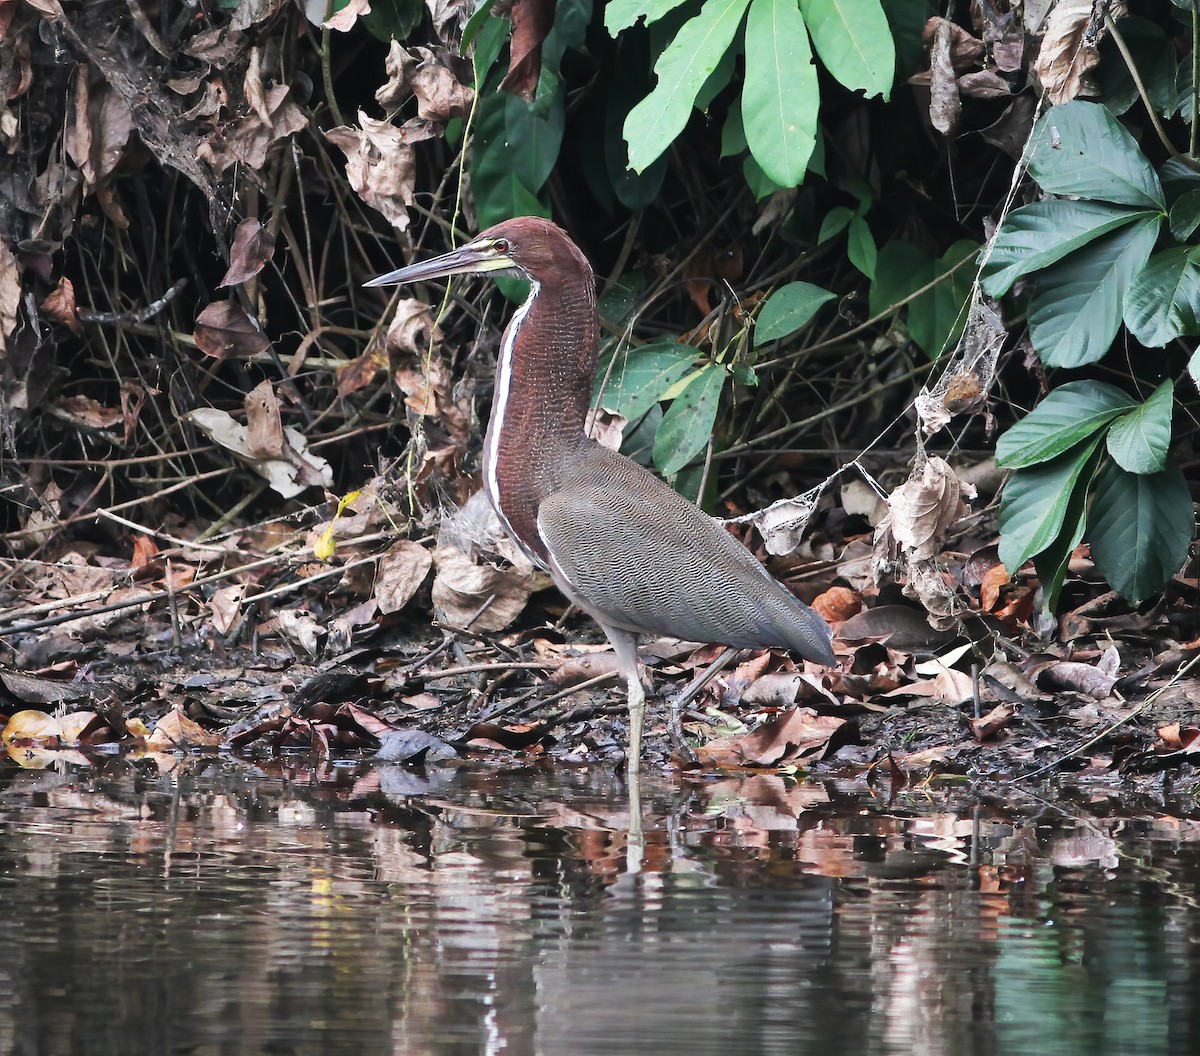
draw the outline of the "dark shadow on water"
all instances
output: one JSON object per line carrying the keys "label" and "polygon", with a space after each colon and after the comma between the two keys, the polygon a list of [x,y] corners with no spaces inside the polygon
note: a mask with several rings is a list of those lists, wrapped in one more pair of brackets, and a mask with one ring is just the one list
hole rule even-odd
{"label": "dark shadow on water", "polygon": [[1200,1051],[1197,944],[1200,823],[1184,807],[1013,790],[1003,800],[959,790],[911,792],[884,806],[856,787],[753,775],[682,783],[647,774],[642,789],[643,838],[631,852],[629,805],[620,774],[600,770],[464,767],[429,772],[288,760],[266,764],[159,756],[67,772],[0,770],[0,901],[8,927],[0,964],[0,1052],[26,1056],[112,1054],[331,1054],[335,1053],[682,1054],[1188,1054]]}

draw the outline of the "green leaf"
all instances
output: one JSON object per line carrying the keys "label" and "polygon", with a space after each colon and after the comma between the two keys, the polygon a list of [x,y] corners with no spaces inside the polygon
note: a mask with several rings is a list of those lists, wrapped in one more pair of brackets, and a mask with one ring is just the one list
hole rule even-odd
{"label": "green leaf", "polygon": [[1124,209],[1099,202],[1052,200],[1035,203],[1013,210],[997,235],[985,272],[982,288],[991,296],[1002,297],[1022,276],[1045,268],[1092,241],[1109,232],[1140,219],[1161,216],[1159,212]]}
{"label": "green leaf", "polygon": [[655,64],[658,81],[652,92],[631,111],[625,122],[624,133],[629,146],[630,165],[635,171],[642,172],[667,149],[685,127],[697,95],[733,40],[750,0],[707,0],[698,15],[686,22]]}
{"label": "green leaf", "polygon": [[[1148,19],[1128,15],[1120,20],[1120,31],[1153,107],[1161,116],[1170,117],[1176,109],[1176,74],[1177,60],[1173,43],[1164,30]],[[1139,98],[1139,92],[1127,65],[1109,38],[1103,40],[1100,60],[1095,72],[1098,85],[1105,108],[1118,117],[1127,111]]]}
{"label": "green leaf", "polygon": [[869,279],[874,279],[877,259],[877,249],[868,224],[861,215],[854,215],[848,226],[848,240],[847,251],[850,262]]}
{"label": "green leaf", "polygon": [[694,347],[667,339],[636,348],[625,349],[619,354],[611,372],[607,370],[607,363],[599,369],[593,402],[623,416],[630,421],[638,419],[666,395],[669,389],[691,369],[701,353]]}
{"label": "green leaf", "polygon": [[720,158],[735,156],[747,149],[748,145],[742,121],[740,107],[731,107],[722,128]]}
{"label": "green leaf", "polygon": [[943,279],[932,290],[915,299],[908,307],[909,332],[915,342],[931,357],[937,357],[945,347],[957,340],[966,322],[964,307],[970,298],[975,274],[973,267],[963,266],[951,272],[962,261],[975,256],[981,247],[976,243],[968,240],[960,240],[952,245],[933,265],[932,278]]}
{"label": "green leaf", "polygon": [[1053,107],[1035,125],[1033,149],[1028,171],[1044,190],[1054,193],[1145,208],[1165,209],[1163,190],[1155,171],[1130,135],[1103,105],[1073,100]]}
{"label": "green leaf", "polygon": [[1188,372],[1195,386],[1200,390],[1200,348],[1191,355],[1187,366]]}
{"label": "green leaf", "polygon": [[[632,212],[639,212],[647,208],[658,198],[667,170],[667,158],[662,156],[642,173],[634,172],[629,166],[627,145],[622,134],[622,126],[630,110],[649,88],[650,76],[650,54],[647,33],[630,34],[614,52],[619,52],[606,65],[598,88],[599,104],[603,111],[603,145],[604,169],[611,189],[618,201]],[[595,169],[585,163],[585,174]]]}
{"label": "green leaf", "polygon": [[851,90],[863,89],[867,97],[878,96],[888,99],[895,74],[895,48],[890,27],[879,0],[800,0],[800,8],[817,52],[825,66],[837,81]]}
{"label": "green leaf", "polygon": [[764,198],[782,189],[773,179],[765,173],[752,154],[747,154],[743,161],[743,175],[747,185],[754,195],[756,201],[760,201]]}
{"label": "green leaf", "polygon": [[655,438],[653,454],[655,463],[663,474],[670,475],[678,472],[703,450],[711,438],[726,374],[724,368],[717,364],[707,363],[696,371],[680,394],[674,399],[665,414]]}
{"label": "green leaf", "polygon": [[1063,528],[1074,488],[1085,474],[1089,479],[1094,466],[1094,456],[1102,437],[1096,436],[1044,464],[1015,472],[1005,484],[1000,506],[999,519],[1001,538],[998,556],[1012,575],[1031,557],[1044,551],[1055,542]]}
{"label": "green leaf", "polygon": [[849,226],[851,220],[857,215],[855,211],[847,207],[839,206],[830,210],[823,219],[818,234],[817,243],[821,244],[834,237]]}
{"label": "green leaf", "polygon": [[1188,240],[1200,224],[1200,189],[1194,189],[1185,192],[1172,204],[1169,214],[1169,224],[1172,235],[1180,242]]}
{"label": "green leaf", "polygon": [[1035,409],[999,437],[996,449],[997,464],[1005,468],[1022,469],[1057,458],[1103,428],[1115,418],[1137,406],[1135,401],[1123,391],[1105,383],[1093,381],[1077,381],[1063,385],[1049,393]]}
{"label": "green leaf", "polygon": [[1041,360],[1049,366],[1076,367],[1099,361],[1108,351],[1121,323],[1123,304],[1134,279],[1151,255],[1161,223],[1156,213],[1094,241],[1037,276],[1037,286],[1028,311],[1031,341]]}
{"label": "green leaf", "polygon": [[1177,247],[1154,254],[1132,284],[1124,309],[1124,320],[1131,333],[1146,347],[1162,347],[1178,337],[1200,333],[1200,267],[1197,262],[1200,250],[1186,247]]}
{"label": "green leaf", "polygon": [[[1052,613],[1056,610],[1072,553],[1082,540],[1086,521],[1088,489],[1095,472],[1094,463],[1092,469],[1081,475],[1071,492],[1059,533],[1048,547],[1033,556],[1034,566],[1043,587],[1042,601],[1044,612]],[[1094,462],[1099,460],[1093,455]]]}
{"label": "green leaf", "polygon": [[1146,475],[1128,473],[1114,463],[1107,463],[1098,476],[1091,501],[1087,535],[1097,567],[1111,585],[1124,596],[1137,602],[1161,590],[1186,560],[1195,529],[1194,509],[1186,480],[1179,466],[1171,460],[1162,472]]}
{"label": "green leaf", "polygon": [[808,323],[822,305],[836,297],[834,293],[807,282],[797,281],[778,288],[764,302],[758,314],[754,330],[755,347],[790,336]]}
{"label": "green leaf", "polygon": [[[393,39],[402,41],[406,39],[420,20],[425,6],[418,0],[373,0],[369,11],[361,17],[361,22],[372,35],[386,44]],[[345,7],[344,3],[334,4],[335,11]]]}
{"label": "green leaf", "polygon": [[1115,419],[1109,429],[1107,440],[1108,452],[1116,463],[1127,472],[1138,474],[1151,474],[1161,472],[1166,464],[1171,436],[1173,401],[1173,380],[1167,379],[1139,406]]}
{"label": "green leaf", "polygon": [[505,136],[502,148],[490,143],[491,148],[503,151],[504,161],[521,183],[534,193],[540,190],[548,178],[558,158],[565,126],[565,100],[563,91],[558,86],[547,108],[536,99],[532,104],[508,92],[499,93],[504,101],[504,120]]}
{"label": "green leaf", "polygon": [[622,30],[632,26],[644,15],[646,25],[652,24],[686,1],[684,0],[611,0],[605,7],[604,24],[610,36],[615,37]]}
{"label": "green leaf", "polygon": [[745,32],[746,53],[754,59],[746,63],[741,102],[742,121],[750,151],[765,173],[780,186],[789,187],[801,184],[816,143],[820,92],[805,25],[795,0],[751,0]]}

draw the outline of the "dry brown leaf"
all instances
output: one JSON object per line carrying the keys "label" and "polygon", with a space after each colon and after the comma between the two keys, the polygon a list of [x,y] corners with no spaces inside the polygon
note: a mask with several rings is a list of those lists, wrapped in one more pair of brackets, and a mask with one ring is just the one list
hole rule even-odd
{"label": "dry brown leaf", "polygon": [[1057,105],[1094,92],[1089,75],[1099,60],[1099,44],[1104,35],[1103,15],[1106,11],[1114,20],[1125,16],[1125,5],[1118,0],[1102,4],[1089,0],[1058,0],[1046,20],[1042,43],[1031,70],[1050,104]]}
{"label": "dry brown leaf", "polygon": [[105,407],[90,397],[82,395],[77,396],[63,397],[55,401],[55,406],[65,414],[85,427],[95,430],[105,430],[123,421],[123,414],[119,408]]}
{"label": "dry brown leaf", "polygon": [[199,159],[208,163],[218,175],[231,165],[239,163],[254,171],[260,171],[265,164],[268,151],[276,142],[305,128],[307,124],[306,116],[289,97],[290,89],[286,83],[268,87],[263,83],[260,50],[253,48],[243,84],[243,93],[250,110],[233,121],[219,123],[196,151]]}
{"label": "dry brown leaf", "polygon": [[927,49],[932,47],[939,33],[945,34],[949,40],[948,54],[952,67],[957,70],[982,64],[985,52],[985,43],[960,26],[944,18],[936,16],[929,19],[923,28],[922,35],[923,43]]}
{"label": "dry brown leaf", "polygon": [[208,604],[214,629],[220,636],[226,636],[233,628],[240,614],[241,602],[246,590],[244,583],[218,588],[214,593]]}
{"label": "dry brown leaf", "polygon": [[264,230],[257,219],[249,218],[238,224],[230,252],[230,266],[218,286],[223,287],[233,286],[247,281],[259,273],[274,252],[275,240],[271,234]]}
{"label": "dry brown leaf", "polygon": [[[410,87],[417,100],[419,119],[444,123],[455,117],[464,116],[470,112],[475,93],[469,85],[470,69],[461,67],[461,61],[444,49],[410,48],[410,54],[416,53],[419,60],[410,74]],[[517,31],[515,25],[513,30],[514,46]]]}
{"label": "dry brown leaf", "polygon": [[260,626],[260,633],[265,635],[273,632],[278,634],[294,645],[298,646],[311,657],[319,656],[321,650],[320,643],[326,632],[309,611],[302,609],[282,609],[276,611],[273,618]]}
{"label": "dry brown leaf", "polygon": [[856,615],[863,610],[863,600],[860,593],[847,587],[835,586],[815,597],[811,607],[828,622],[842,622]]}
{"label": "dry brown leaf", "polygon": [[338,367],[336,374],[337,393],[339,398],[345,398],[370,384],[379,373],[387,369],[389,365],[389,358],[385,349],[376,344],[371,351],[363,354]]}
{"label": "dry brown leaf", "polygon": [[389,353],[396,355],[405,354],[423,356],[428,349],[430,340],[434,332],[434,322],[431,305],[413,298],[403,298],[398,301],[385,338],[385,346]]}
{"label": "dry brown leaf", "polygon": [[988,714],[978,718],[971,719],[969,724],[974,737],[981,742],[993,736],[1008,726],[1016,714],[1016,710],[1011,704],[1001,703],[992,709]]}
{"label": "dry brown leaf", "polygon": [[1012,87],[1006,80],[991,70],[983,70],[962,75],[958,81],[958,90],[963,95],[974,98],[987,99],[1005,98],[1012,96]]}
{"label": "dry brown leaf", "polygon": [[204,308],[197,317],[193,337],[198,348],[207,355],[222,360],[232,356],[247,357],[265,352],[271,343],[238,303],[232,300],[212,302]]}
{"label": "dry brown leaf", "polygon": [[246,437],[248,454],[254,459],[285,459],[286,443],[283,430],[279,400],[269,379],[263,381],[244,397],[244,408],[247,416]]}
{"label": "dry brown leaf", "polygon": [[399,611],[408,603],[424,583],[433,564],[433,558],[424,546],[410,540],[399,540],[380,558],[375,587],[375,596],[380,614],[387,614]]}
{"label": "dry brown leaf", "polygon": [[209,732],[178,710],[172,710],[162,717],[156,724],[153,731],[147,739],[147,746],[159,750],[192,746],[213,746],[222,744],[222,738],[220,734]]}
{"label": "dry brown leaf", "polygon": [[930,119],[933,127],[948,137],[957,126],[961,111],[961,104],[956,76],[952,60],[953,24],[944,19],[938,19],[930,49]]}
{"label": "dry brown leaf", "polygon": [[931,456],[915,471],[906,482],[893,491],[888,500],[892,516],[891,530],[894,537],[903,547],[911,560],[920,561],[931,559],[938,553],[949,530],[963,514],[963,488],[952,468],[941,457]]}
{"label": "dry brown leaf", "polygon": [[412,203],[415,189],[415,154],[411,145],[436,133],[427,122],[409,123],[399,128],[386,121],[375,121],[359,111],[360,129],[343,126],[326,131],[326,138],[343,150],[347,157],[346,178],[364,203],[378,210],[398,231],[405,231],[410,223],[406,207]]}
{"label": "dry brown leaf", "polygon": [[845,723],[845,719],[819,715],[810,708],[798,708],[781,714],[769,720],[750,733],[717,739],[697,749],[702,762],[720,766],[775,766],[800,759],[824,750],[833,734]]}
{"label": "dry brown leaf", "polygon": [[534,99],[541,72],[541,51],[543,42],[553,25],[555,12],[555,0],[513,0],[511,8],[512,27],[510,48],[511,56],[509,71],[499,86],[531,103]]}
{"label": "dry brown leaf", "polygon": [[60,322],[77,335],[82,333],[82,326],[76,314],[76,305],[74,287],[71,281],[64,276],[59,279],[58,285],[41,303],[41,309],[47,316]]}
{"label": "dry brown leaf", "polygon": [[433,554],[436,572],[432,588],[432,598],[439,622],[449,627],[488,631],[505,629],[524,609],[532,592],[545,584],[544,578],[534,571],[514,567],[502,568],[477,562],[457,547],[438,545]]}

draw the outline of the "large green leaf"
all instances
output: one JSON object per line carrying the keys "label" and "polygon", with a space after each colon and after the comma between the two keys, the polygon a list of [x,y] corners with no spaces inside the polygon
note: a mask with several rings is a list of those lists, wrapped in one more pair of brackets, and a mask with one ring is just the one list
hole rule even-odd
{"label": "large green leaf", "polygon": [[1120,326],[1123,304],[1133,281],[1151,255],[1161,224],[1157,214],[1150,214],[1143,219],[1107,235],[1079,249],[1069,257],[1039,274],[1028,314],[1032,344],[1043,362],[1050,366],[1075,367],[1098,361],[1106,354]]}
{"label": "large green leaf", "polygon": [[1133,283],[1125,303],[1124,320],[1127,327],[1142,344],[1151,347],[1162,347],[1177,337],[1200,334],[1200,248],[1177,247],[1154,254]]}
{"label": "large green leaf", "polygon": [[1118,465],[1129,473],[1148,474],[1161,472],[1166,464],[1171,435],[1174,385],[1172,379],[1167,379],[1139,406],[1115,419],[1109,429],[1107,443],[1109,454]]}
{"label": "large green leaf", "polygon": [[686,0],[612,0],[605,6],[604,19],[605,28],[611,36],[615,37],[621,30],[633,26],[643,15],[647,25],[652,24],[682,4]]}
{"label": "large green leaf", "polygon": [[1020,277],[1047,267],[1102,235],[1138,220],[1162,215],[1157,211],[1133,210],[1100,202],[1051,200],[1036,203],[1016,209],[1009,216],[998,233],[985,272],[983,287],[988,294],[995,297],[1003,296]]}
{"label": "large green leaf", "polygon": [[598,373],[594,402],[624,416],[629,421],[637,420],[665,395],[670,388],[690,370],[700,354],[696,348],[669,340],[663,340],[639,347],[621,350],[610,372],[604,364]]}
{"label": "large green leaf", "polygon": [[1074,489],[1079,484],[1086,487],[1094,469],[1096,452],[1101,438],[1096,436],[1049,462],[1014,473],[1005,484],[999,512],[1000,540],[999,557],[1010,573],[1014,573],[1030,558],[1055,544],[1064,528]]}
{"label": "large green leaf", "polygon": [[817,52],[825,66],[835,79],[850,90],[863,89],[868,97],[878,95],[888,99],[895,74],[895,48],[890,27],[879,0],[800,0],[800,8]]}
{"label": "large green leaf", "polygon": [[1086,534],[1098,569],[1116,590],[1136,603],[1162,589],[1186,559],[1195,529],[1194,509],[1186,480],[1179,466],[1171,460],[1163,471],[1150,475],[1132,474],[1109,461],[1100,473],[1094,488]]}
{"label": "large green leaf", "polygon": [[801,184],[816,143],[819,102],[819,88],[805,25],[795,0],[751,0],[745,34],[746,63],[741,102],[744,133],[751,152],[763,171],[779,186],[789,187]]}
{"label": "large green leaf", "polygon": [[671,403],[656,434],[653,451],[654,462],[664,474],[670,475],[678,472],[702,451],[712,436],[720,399],[726,376],[724,368],[716,363],[707,363],[696,371],[685,387]]}
{"label": "large green leaf", "polygon": [[941,278],[937,285],[911,300],[907,306],[908,332],[913,341],[930,357],[935,357],[960,334],[965,321],[964,305],[970,295],[974,272],[967,265],[951,271],[965,259],[978,253],[979,244],[966,240],[956,242],[936,260],[917,247],[903,240],[892,240],[879,250],[875,276],[870,288],[869,311],[871,316],[877,315]]}
{"label": "large green leaf", "polygon": [[1005,468],[1022,469],[1057,458],[1103,428],[1115,418],[1137,406],[1136,401],[1121,390],[1105,383],[1086,380],[1068,383],[1050,392],[1034,410],[999,437],[996,450],[997,463]]}
{"label": "large green leaf", "polygon": [[1083,538],[1086,519],[1088,490],[1095,471],[1094,464],[1098,459],[1093,454],[1093,468],[1081,475],[1071,491],[1060,530],[1057,535],[1047,547],[1032,557],[1034,566],[1042,585],[1042,604],[1045,612],[1052,613],[1056,611],[1062,587],[1068,568],[1071,555]]}
{"label": "large green leaf", "polygon": [[1185,192],[1179,196],[1171,206],[1169,214],[1169,227],[1174,237],[1181,242],[1187,241],[1200,223],[1200,189],[1194,189]]}
{"label": "large green leaf", "polygon": [[1102,104],[1073,101],[1052,107],[1035,125],[1033,149],[1029,164],[1029,173],[1045,191],[1143,208],[1165,209],[1163,191],[1155,171],[1130,135]]}
{"label": "large green leaf", "polygon": [[799,281],[789,283],[773,292],[762,305],[756,320],[754,335],[755,346],[790,336],[808,323],[822,305],[836,297],[834,293],[808,282]]}
{"label": "large green leaf", "polygon": [[502,150],[505,164],[524,186],[535,193],[540,190],[552,171],[559,154],[565,126],[565,103],[563,91],[556,90],[547,105],[536,99],[532,104],[508,92],[499,93],[504,101],[504,140],[502,146],[492,148]]}
{"label": "large green leaf", "polygon": [[629,146],[630,165],[635,171],[642,172],[663,153],[683,130],[698,94],[733,40],[750,0],[707,0],[698,15],[686,22],[663,52],[654,67],[659,80],[652,92],[631,111],[625,122],[624,133]]}

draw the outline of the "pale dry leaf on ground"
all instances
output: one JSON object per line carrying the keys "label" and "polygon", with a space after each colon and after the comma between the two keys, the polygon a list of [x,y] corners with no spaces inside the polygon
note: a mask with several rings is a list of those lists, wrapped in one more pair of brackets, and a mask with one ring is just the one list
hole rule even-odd
{"label": "pale dry leaf on ground", "polygon": [[272,618],[261,625],[260,634],[277,633],[294,646],[298,647],[311,657],[319,656],[321,649],[320,643],[326,632],[307,609],[278,609]]}
{"label": "pale dry leaf on ground", "polygon": [[217,588],[208,603],[212,624],[217,633],[222,636],[228,635],[233,628],[241,612],[241,602],[247,588],[243,583]]}
{"label": "pale dry leaf on ground", "polygon": [[824,750],[833,734],[845,723],[846,719],[819,715],[810,708],[798,708],[777,715],[749,733],[718,739],[700,747],[697,752],[702,761],[713,765],[736,766],[774,766],[797,760]]}
{"label": "pale dry leaf on ground", "polygon": [[178,710],[172,710],[158,720],[153,731],[147,739],[147,747],[160,750],[193,746],[216,746],[221,744],[223,739],[220,734],[208,731]]}
{"label": "pale dry leaf on ground", "polygon": [[433,564],[432,557],[426,548],[411,540],[399,540],[380,558],[375,587],[375,596],[380,614],[387,614],[399,611],[408,603],[424,583]]}
{"label": "pale dry leaf on ground", "polygon": [[524,609],[532,592],[545,584],[544,578],[536,573],[512,567],[502,568],[475,560],[468,554],[453,546],[440,545],[434,549],[433,558],[436,568],[432,589],[432,597],[438,620],[445,626],[480,631],[497,631],[508,627]]}

